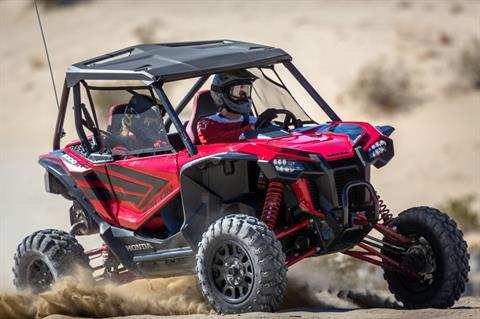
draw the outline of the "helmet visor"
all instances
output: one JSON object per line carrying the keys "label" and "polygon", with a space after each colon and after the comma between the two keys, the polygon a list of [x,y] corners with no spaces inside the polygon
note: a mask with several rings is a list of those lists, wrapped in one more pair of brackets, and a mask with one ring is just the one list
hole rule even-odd
{"label": "helmet visor", "polygon": [[234,101],[239,101],[244,100],[251,97],[252,85],[253,84],[235,84],[230,87],[229,94],[230,99]]}

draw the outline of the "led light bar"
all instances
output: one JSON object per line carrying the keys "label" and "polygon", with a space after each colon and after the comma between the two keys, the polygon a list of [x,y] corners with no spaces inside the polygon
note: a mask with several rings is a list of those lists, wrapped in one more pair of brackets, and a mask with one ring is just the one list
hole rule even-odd
{"label": "led light bar", "polygon": [[304,165],[300,162],[299,161],[282,158],[277,158],[273,160],[273,164],[276,170],[280,173],[293,173],[300,172],[304,170]]}
{"label": "led light bar", "polygon": [[387,142],[384,140],[380,140],[376,142],[368,149],[368,154],[370,159],[373,160],[379,157],[387,152]]}

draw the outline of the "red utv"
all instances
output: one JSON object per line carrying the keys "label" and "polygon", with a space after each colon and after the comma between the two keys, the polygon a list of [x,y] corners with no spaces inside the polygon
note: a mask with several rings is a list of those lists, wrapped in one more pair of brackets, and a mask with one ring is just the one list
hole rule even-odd
{"label": "red utv", "polygon": [[[69,232],[49,229],[36,232],[24,239],[15,254],[14,283],[18,288],[30,288],[37,292],[43,291],[63,276],[72,273],[77,264],[89,270],[96,279],[126,280],[196,273],[205,297],[217,312],[275,311],[280,308],[287,286],[287,269],[305,258],[339,252],[382,267],[391,292],[406,308],[451,307],[464,291],[469,271],[467,245],[454,221],[436,209],[427,207],[410,208],[393,218],[370,182],[370,169],[385,166],[394,155],[391,126],[373,126],[367,123],[342,121],[291,62],[292,58],[281,49],[250,43],[223,40],[199,42],[138,45],[71,65],[67,71],[53,141],[53,151],[41,156],[39,162],[45,169],[46,190],[72,201]],[[207,81],[213,74],[245,69],[255,74],[252,115],[262,119],[255,130],[247,131],[243,140],[233,143],[199,145],[195,127],[199,118],[215,113],[217,109],[208,91]],[[130,94],[130,100],[110,106],[96,104],[95,94],[102,91]],[[68,104],[73,106],[73,116],[78,139],[61,147]],[[189,79],[197,79],[183,98],[174,107],[167,93],[175,81],[185,83]],[[104,242],[100,248],[87,251],[77,242],[76,236],[98,233]],[[314,105],[306,106],[306,101],[296,99],[289,84],[301,89]],[[99,85],[96,80],[122,80],[118,86]],[[95,267],[90,262],[100,255],[103,264]],[[318,111],[323,111],[328,118],[319,123],[322,115]],[[375,229],[381,236],[369,235]],[[186,114],[189,121],[180,120]],[[268,111],[271,117],[261,116]]]}

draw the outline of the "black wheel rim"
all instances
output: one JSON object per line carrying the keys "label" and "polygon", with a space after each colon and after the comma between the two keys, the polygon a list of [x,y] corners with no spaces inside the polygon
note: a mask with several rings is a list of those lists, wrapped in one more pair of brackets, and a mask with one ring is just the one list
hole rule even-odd
{"label": "black wheel rim", "polygon": [[27,281],[28,285],[32,288],[35,293],[41,292],[46,290],[52,285],[54,281],[54,277],[48,265],[41,259],[34,259],[29,265],[27,269]]}
{"label": "black wheel rim", "polygon": [[[428,269],[423,272],[417,274],[422,278],[421,283],[416,280],[406,280],[404,283],[407,288],[413,292],[418,293],[424,292],[430,289],[436,281],[437,273],[437,264],[436,255],[429,241],[424,237],[418,234],[415,241],[417,245],[422,247],[425,251],[423,256]],[[411,249],[408,249],[407,251],[407,252]]]}
{"label": "black wheel rim", "polygon": [[[415,239],[413,244],[405,247],[407,250],[406,255],[413,246],[421,246],[425,251],[425,260],[429,265],[430,269],[424,273],[423,272],[417,273],[421,278],[420,282],[419,280],[408,275],[403,273],[397,273],[402,278],[400,281],[401,285],[406,289],[415,294],[422,293],[426,292],[432,289],[438,281],[438,266],[439,261],[436,253],[430,242],[426,237],[421,235],[417,233],[413,234],[411,233],[406,236],[408,236]],[[405,255],[399,259],[397,255],[396,260],[402,264],[403,264]]]}
{"label": "black wheel rim", "polygon": [[254,282],[254,269],[252,261],[246,250],[240,245],[233,241],[225,241],[219,245],[213,255],[211,273],[216,290],[221,295],[223,299],[230,303],[240,303],[246,299],[250,294],[253,288]]}

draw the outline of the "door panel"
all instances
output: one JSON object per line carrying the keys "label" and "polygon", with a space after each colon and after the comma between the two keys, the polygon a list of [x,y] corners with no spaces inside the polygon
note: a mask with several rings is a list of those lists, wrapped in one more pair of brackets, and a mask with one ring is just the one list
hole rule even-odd
{"label": "door panel", "polygon": [[179,183],[177,163],[177,154],[168,154],[141,158],[134,158],[118,161],[107,165],[108,172],[113,190],[118,202],[117,218],[121,226],[131,229],[138,229],[144,224],[179,192]]}

